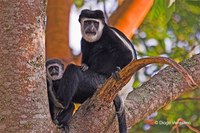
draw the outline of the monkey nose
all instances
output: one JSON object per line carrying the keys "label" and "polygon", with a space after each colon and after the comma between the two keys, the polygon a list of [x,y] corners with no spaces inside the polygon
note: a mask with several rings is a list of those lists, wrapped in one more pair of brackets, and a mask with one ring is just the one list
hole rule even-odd
{"label": "monkey nose", "polygon": [[52,73],[56,73],[57,72],[55,68],[54,70],[53,68]]}

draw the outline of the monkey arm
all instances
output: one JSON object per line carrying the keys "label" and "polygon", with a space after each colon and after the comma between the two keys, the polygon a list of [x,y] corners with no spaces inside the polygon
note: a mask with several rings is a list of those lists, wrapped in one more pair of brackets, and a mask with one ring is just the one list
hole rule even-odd
{"label": "monkey arm", "polygon": [[55,91],[53,87],[53,83],[51,79],[47,76],[47,85],[48,91],[50,95],[49,97],[54,104],[57,108],[61,108],[64,109],[64,107],[58,99],[57,97],[57,93]]}

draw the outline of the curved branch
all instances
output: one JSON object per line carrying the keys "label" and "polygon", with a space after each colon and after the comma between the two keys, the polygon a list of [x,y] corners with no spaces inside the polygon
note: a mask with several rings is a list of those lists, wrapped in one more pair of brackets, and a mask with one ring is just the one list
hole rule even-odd
{"label": "curved branch", "polygon": [[116,95],[127,82],[128,84],[128,82],[132,76],[133,75],[140,69],[149,64],[156,63],[162,63],[167,64],[171,66],[177,70],[183,77],[186,81],[190,87],[196,87],[197,85],[193,80],[186,70],[180,65],[171,59],[166,57],[149,57],[141,59],[137,60],[134,60],[130,63],[124,68],[119,72],[119,74],[121,78],[116,83],[116,80],[112,77],[110,77],[107,81],[101,88],[100,94],[96,93],[96,95],[100,95],[101,99],[102,99],[107,102],[111,102],[115,99],[114,98]]}
{"label": "curved branch", "polygon": [[[196,87],[190,87],[185,81],[179,73],[170,67],[168,67],[163,70],[157,74],[151,79],[145,83],[139,88],[135,90],[128,95],[129,100],[125,102],[126,113],[127,124],[129,127],[133,125],[152,113],[189,91],[194,89]],[[77,132],[81,133],[88,132],[100,132],[98,133],[107,132],[118,132],[117,120],[115,118],[115,111],[112,101],[111,103],[103,101],[100,96],[96,94],[102,94],[101,90],[103,86],[100,86],[96,93],[92,98],[85,101],[72,118],[70,122],[70,132]],[[200,86],[200,54],[190,59],[184,61],[182,64],[187,70],[191,75],[196,83]],[[125,76],[133,76],[130,74],[127,73],[131,73],[134,68],[134,63],[135,61],[129,64],[133,68],[128,70]],[[111,79],[106,82],[109,82],[114,79]],[[111,94],[115,94],[112,91]],[[121,70],[126,70],[125,68]],[[113,90],[114,91],[117,93],[117,91]],[[107,90],[102,90],[105,91]]]}

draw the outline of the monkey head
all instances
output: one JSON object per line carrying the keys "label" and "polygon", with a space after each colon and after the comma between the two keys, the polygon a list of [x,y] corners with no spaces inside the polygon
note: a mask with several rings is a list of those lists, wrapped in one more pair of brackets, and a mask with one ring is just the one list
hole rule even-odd
{"label": "monkey head", "polygon": [[83,9],[79,17],[79,21],[81,25],[81,30],[83,38],[88,42],[92,42],[90,43],[97,41],[101,38],[105,22],[105,19],[102,11],[100,10],[96,10],[92,11],[92,10],[85,9],[84,11]]}
{"label": "monkey head", "polygon": [[64,66],[60,59],[50,59],[46,61],[46,68],[47,76],[52,80],[58,80],[62,78],[64,69]]}

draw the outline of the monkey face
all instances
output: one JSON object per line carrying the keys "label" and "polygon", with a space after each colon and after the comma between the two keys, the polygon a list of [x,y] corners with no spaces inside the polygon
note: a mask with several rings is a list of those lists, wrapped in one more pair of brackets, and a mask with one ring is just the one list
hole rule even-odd
{"label": "monkey face", "polygon": [[59,67],[57,66],[52,66],[48,68],[48,70],[51,76],[58,76],[59,74]]}
{"label": "monkey face", "polygon": [[92,34],[90,35],[96,35],[97,32],[99,27],[99,22],[98,21],[90,20],[85,20],[83,26],[84,24],[84,29],[86,34],[88,35]]}
{"label": "monkey face", "polygon": [[61,79],[63,74],[62,66],[61,66],[57,64],[52,64],[48,66],[47,69],[47,75],[51,78],[49,79],[56,80]]}
{"label": "monkey face", "polygon": [[103,31],[104,23],[103,25],[102,20],[98,19],[88,18],[82,18],[81,21],[81,31],[84,39],[89,42],[93,42],[98,41],[101,37]]}

